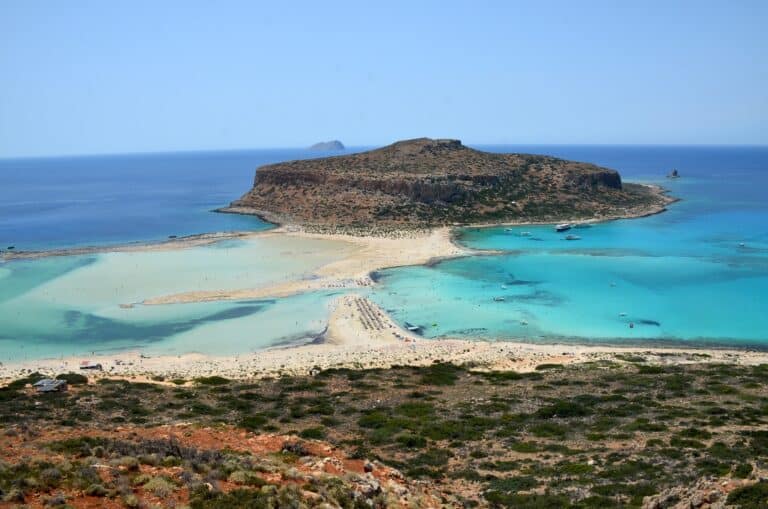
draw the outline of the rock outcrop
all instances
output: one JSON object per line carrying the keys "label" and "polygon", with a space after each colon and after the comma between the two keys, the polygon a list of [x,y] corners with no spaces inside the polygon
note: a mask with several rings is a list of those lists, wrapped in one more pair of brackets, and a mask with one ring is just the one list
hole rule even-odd
{"label": "rock outcrop", "polygon": [[224,211],[256,214],[275,222],[309,225],[419,227],[453,224],[488,223],[523,220],[538,221],[632,215],[660,210],[670,200],[650,187],[623,183],[618,172],[587,163],[574,162],[542,155],[488,153],[466,147],[458,140],[423,138],[398,142],[382,148],[355,154],[317,159],[293,161],[263,166],[257,170],[253,188]]}
{"label": "rock outcrop", "polygon": [[309,150],[320,151],[341,151],[345,149],[345,146],[340,141],[336,140],[331,140],[333,141],[321,142],[316,143],[309,147]]}

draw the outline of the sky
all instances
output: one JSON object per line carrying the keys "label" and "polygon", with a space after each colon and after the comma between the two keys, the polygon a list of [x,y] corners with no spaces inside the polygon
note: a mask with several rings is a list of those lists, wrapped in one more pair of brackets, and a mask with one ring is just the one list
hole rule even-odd
{"label": "sky", "polygon": [[382,145],[400,139],[425,136],[458,138],[470,144],[768,144],[768,2],[764,1],[468,1],[241,1],[151,0],[82,1],[2,0],[0,4],[0,157],[307,146],[321,140],[338,139],[350,146]]}

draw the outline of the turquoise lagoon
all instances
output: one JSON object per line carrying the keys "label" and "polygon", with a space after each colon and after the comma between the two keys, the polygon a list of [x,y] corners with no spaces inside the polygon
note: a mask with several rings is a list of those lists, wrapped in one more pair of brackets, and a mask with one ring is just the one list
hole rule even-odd
{"label": "turquoise lagoon", "polygon": [[[569,231],[582,239],[569,241],[549,225],[463,229],[459,241],[473,248],[499,251],[503,254],[445,261],[429,267],[412,267],[383,271],[374,299],[399,321],[421,326],[426,337],[478,337],[493,339],[557,340],[627,342],[694,342],[767,347],[768,339],[768,148],[630,147],[558,147],[546,152],[568,158],[584,159],[621,170],[635,180],[661,183],[682,200],[662,214],[639,219],[608,222]],[[660,168],[678,168],[684,177],[676,181],[659,178]]]}
{"label": "turquoise lagoon", "polygon": [[124,307],[120,305],[140,302],[146,298],[190,291],[251,288],[290,279],[311,278],[313,270],[335,259],[350,247],[347,243],[279,237],[222,241],[208,246],[166,251],[121,252],[13,261],[0,268],[0,360],[15,360],[87,353],[102,353],[139,348],[148,353],[175,354],[196,351],[225,355],[257,350],[282,342],[297,341],[319,333],[325,326],[332,292],[316,292],[291,298]]}
{"label": "turquoise lagoon", "polygon": [[[613,147],[503,146],[485,150],[543,153],[615,167],[629,180],[661,183],[682,200],[662,214],[640,219],[615,221],[571,231],[582,239],[568,242],[549,225],[459,230],[459,241],[474,248],[502,253],[449,260],[427,267],[403,267],[381,271],[379,285],[365,292],[400,321],[422,326],[424,337],[459,337],[501,340],[603,342],[679,342],[768,347],[768,147]],[[323,331],[335,292],[313,292],[288,298],[146,306],[120,307],[152,297],[191,291],[257,287],[289,278],[311,278],[315,269],[341,255],[347,243],[274,237],[230,241],[182,250],[107,253],[0,263],[0,362],[137,349],[150,354],[177,354],[195,351],[225,355],[255,351],[280,343],[305,341]],[[232,229],[260,230],[268,226],[252,218],[208,213],[247,188],[255,165],[283,158],[307,157],[300,151],[253,152],[89,158],[66,160],[0,161],[0,172],[6,178],[0,196],[0,246],[16,244],[23,249],[159,239],[168,235]],[[662,176],[673,167],[684,176],[672,182]],[[25,198],[39,187],[43,190],[34,203]],[[194,193],[178,192],[180,182]],[[200,198],[208,188],[215,198]],[[221,175],[204,170],[222,167]]]}

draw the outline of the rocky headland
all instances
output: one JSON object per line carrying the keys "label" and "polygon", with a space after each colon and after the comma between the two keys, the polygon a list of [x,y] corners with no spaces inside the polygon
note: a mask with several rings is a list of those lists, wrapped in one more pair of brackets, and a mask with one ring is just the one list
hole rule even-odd
{"label": "rocky headland", "polygon": [[309,147],[309,150],[318,151],[340,151],[345,150],[345,147],[340,140],[330,140],[332,141],[320,142],[316,143]]}
{"label": "rocky headland", "polygon": [[356,154],[286,162],[259,167],[256,173],[253,188],[222,211],[258,215],[272,222],[324,227],[395,228],[421,228],[447,225],[520,222],[544,222],[640,216],[658,212],[673,200],[658,187],[624,183],[617,171],[587,163],[569,161],[543,155],[489,153],[466,147],[459,140],[422,138],[397,142],[385,147]]}

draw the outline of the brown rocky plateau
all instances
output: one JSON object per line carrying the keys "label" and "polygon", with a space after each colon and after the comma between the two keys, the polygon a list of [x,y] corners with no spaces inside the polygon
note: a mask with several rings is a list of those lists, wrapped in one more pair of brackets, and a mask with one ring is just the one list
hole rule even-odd
{"label": "brown rocky plateau", "polygon": [[466,147],[458,140],[421,138],[397,142],[382,148],[349,155],[292,161],[263,166],[257,169],[253,188],[222,211],[258,215],[271,222],[310,226],[375,227],[425,227],[458,224],[533,222],[639,216],[659,212],[672,200],[660,188],[624,183],[617,171],[587,163],[569,161],[545,155],[489,153]]}

